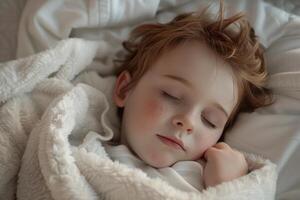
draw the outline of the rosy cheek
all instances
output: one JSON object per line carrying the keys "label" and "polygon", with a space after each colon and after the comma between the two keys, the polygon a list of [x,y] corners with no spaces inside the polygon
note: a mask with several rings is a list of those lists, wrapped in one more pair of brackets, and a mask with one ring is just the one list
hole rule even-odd
{"label": "rosy cheek", "polygon": [[154,99],[154,98],[146,101],[144,105],[145,117],[146,115],[148,119],[151,120],[155,121],[159,119],[162,114],[164,109],[163,108],[162,101],[161,103],[158,99]]}
{"label": "rosy cheek", "polygon": [[161,118],[164,108],[163,110],[163,105],[157,99],[153,98],[147,98],[140,102],[142,103],[135,109],[136,111],[136,118],[132,121],[134,121],[134,126],[135,128],[141,131],[136,131],[136,133],[141,134],[153,133],[153,131],[155,131],[157,126],[161,120]]}

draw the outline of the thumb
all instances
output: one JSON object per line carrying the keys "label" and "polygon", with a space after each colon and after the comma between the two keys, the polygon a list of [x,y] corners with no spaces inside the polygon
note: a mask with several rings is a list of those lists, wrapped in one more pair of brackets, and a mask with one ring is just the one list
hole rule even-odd
{"label": "thumb", "polygon": [[205,151],[204,156],[204,160],[207,161],[208,161],[208,160],[210,156],[212,151],[213,151],[214,147],[210,147]]}

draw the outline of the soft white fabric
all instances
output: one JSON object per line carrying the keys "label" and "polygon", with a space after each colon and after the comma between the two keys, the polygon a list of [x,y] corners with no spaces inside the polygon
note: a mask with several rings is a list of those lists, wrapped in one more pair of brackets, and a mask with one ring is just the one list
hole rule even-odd
{"label": "soft white fabric", "polygon": [[[226,141],[233,146],[244,151],[256,153],[271,159],[275,163],[279,165],[278,170],[279,175],[276,199],[297,199],[300,195],[300,176],[298,168],[300,162],[299,115],[299,64],[300,28],[299,17],[287,13],[258,0],[224,0],[229,11],[228,15],[240,10],[246,12],[248,18],[266,49],[267,66],[271,76],[269,87],[275,90],[277,102],[268,108],[262,108],[253,113],[240,115],[235,127],[227,134]],[[208,5],[208,1],[200,1],[152,0],[149,5],[145,6],[148,1],[136,0],[74,0],[48,1],[28,0],[19,28],[18,45],[18,57],[29,55],[46,49],[54,45],[62,39],[70,37],[80,37],[92,40],[107,41],[111,48],[111,56],[120,49],[120,42],[127,38],[128,33],[135,24],[156,18],[157,21],[166,22],[178,13],[197,9],[198,5],[202,7]],[[111,57],[101,62],[97,59],[89,66],[95,69],[104,63],[111,63]],[[105,74],[109,73],[110,69],[106,67]]]}
{"label": "soft white fabric", "polygon": [[[18,40],[17,57],[21,57],[35,53],[48,48],[54,45],[62,39],[68,38],[72,36],[101,40],[106,39],[115,47],[128,36],[128,27],[148,20],[152,20],[156,17],[160,21],[167,21],[182,12],[193,11],[207,6],[216,1],[198,0],[187,0],[183,1],[171,0],[154,0],[150,2],[141,0],[116,0],[112,1],[108,0],[74,0],[50,1],[28,0],[22,15],[19,29]],[[262,43],[265,47],[269,47],[272,43],[291,30],[284,28],[289,24],[290,18],[289,14],[264,3],[258,0],[251,1],[241,0],[226,0],[228,15],[231,15],[239,11],[244,11],[247,15],[249,20],[259,36]],[[215,5],[212,8],[215,12],[219,6]]]}
{"label": "soft white fabric", "polygon": [[[1,0],[0,3],[0,46],[3,48],[0,48],[0,62],[8,61],[9,60],[16,59],[17,39],[19,22],[21,17],[22,11],[26,3],[26,0]],[[287,11],[287,12],[294,13],[300,15],[300,5],[298,0],[266,0],[269,2]]]}
{"label": "soft white fabric", "polygon": [[77,39],[69,39],[60,43],[54,48],[30,57],[1,64],[0,69],[0,100],[2,104],[0,112],[0,167],[0,197],[8,200],[13,199],[16,191],[18,199],[132,199],[226,199],[273,199],[275,194],[276,182],[277,175],[275,165],[269,161],[257,156],[245,154],[251,171],[247,175],[200,192],[185,192],[175,188],[158,178],[151,178],[139,169],[126,166],[110,159],[101,142],[110,140],[117,134],[120,126],[116,108],[112,102],[112,90],[114,85],[115,77],[107,76],[108,77],[99,76],[95,71],[85,68],[96,54],[104,56],[109,52],[105,43],[85,41]]}
{"label": "soft white fabric", "polygon": [[114,161],[118,161],[132,168],[136,168],[140,169],[148,175],[149,177],[154,178],[158,177],[168,183],[174,187],[183,191],[190,192],[198,192],[204,190],[203,175],[203,167],[205,166],[205,162],[203,160],[193,161],[181,161],[176,163],[170,167],[160,168],[161,169],[154,168],[148,165],[131,153],[127,146],[123,145],[114,146],[112,145],[106,145],[105,149],[110,158]]}

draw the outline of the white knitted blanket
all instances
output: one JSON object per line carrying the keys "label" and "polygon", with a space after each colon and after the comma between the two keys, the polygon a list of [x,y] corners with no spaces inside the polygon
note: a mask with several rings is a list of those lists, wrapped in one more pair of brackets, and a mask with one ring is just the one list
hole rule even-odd
{"label": "white knitted blanket", "polygon": [[110,94],[113,88],[115,78],[111,76],[102,76],[97,74],[106,74],[112,67],[111,65],[100,65],[96,74],[90,65],[96,54],[98,59],[105,58],[110,52],[109,47],[103,42],[94,42],[77,39],[69,39],[61,42],[54,48],[29,57],[0,64],[0,105],[0,193],[1,199],[15,199],[15,192],[18,199],[56,199],[80,199],[84,200],[91,199],[180,199],[184,200],[189,199],[274,199],[277,176],[275,166],[269,161],[257,156],[245,154],[251,170],[247,175],[205,190],[201,192],[184,192],[174,188],[162,180],[150,178],[140,170],[131,168],[110,159],[107,155],[100,141],[106,141],[119,136],[113,134],[118,132],[119,123],[116,113],[116,108],[112,103]]}

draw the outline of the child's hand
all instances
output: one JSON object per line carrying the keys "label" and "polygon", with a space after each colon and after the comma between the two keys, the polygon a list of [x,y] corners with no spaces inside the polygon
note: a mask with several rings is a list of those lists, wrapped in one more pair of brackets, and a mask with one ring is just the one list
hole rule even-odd
{"label": "child's hand", "polygon": [[248,165],[243,154],[237,151],[232,149],[229,145],[223,142],[220,142],[210,148],[205,152],[204,157],[207,162],[203,173],[204,181],[206,188],[210,186],[214,186],[221,183],[226,181],[230,181],[241,176],[245,175],[248,171]]}

